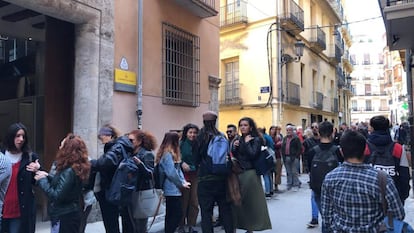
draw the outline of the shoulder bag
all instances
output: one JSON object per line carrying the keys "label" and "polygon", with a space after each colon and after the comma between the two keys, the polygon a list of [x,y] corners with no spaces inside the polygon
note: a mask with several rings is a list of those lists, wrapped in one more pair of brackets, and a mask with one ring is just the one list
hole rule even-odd
{"label": "shoulder bag", "polygon": [[382,171],[378,171],[378,178],[380,189],[382,201],[382,206],[385,216],[384,220],[380,223],[378,230],[379,233],[414,233],[413,229],[407,222],[394,218],[391,212],[388,212],[387,208],[388,206],[387,200],[385,199],[386,187],[387,179],[387,175],[386,173]]}

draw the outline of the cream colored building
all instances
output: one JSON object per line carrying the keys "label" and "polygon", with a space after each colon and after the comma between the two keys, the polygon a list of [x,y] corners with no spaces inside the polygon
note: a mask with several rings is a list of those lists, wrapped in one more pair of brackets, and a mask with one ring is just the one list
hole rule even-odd
{"label": "cream colored building", "polygon": [[352,79],[352,85],[355,89],[355,96],[351,98],[352,119],[350,120],[354,123],[361,122],[368,122],[371,117],[378,115],[382,115],[388,117],[393,123],[401,121],[396,119],[396,116],[401,114],[401,111],[396,112],[396,107],[393,112],[390,106],[398,107],[399,103],[398,96],[401,96],[402,86],[402,67],[401,62],[397,63],[396,57],[393,58],[391,53],[384,51],[385,41],[380,38],[363,35],[359,36],[354,36],[354,43],[350,50],[352,63],[354,64],[354,70],[351,75]]}
{"label": "cream colored building", "polygon": [[[351,45],[349,31],[347,27],[342,4],[340,0],[323,0],[319,1],[301,0],[292,0],[274,1],[268,0],[254,1],[220,0],[220,75],[222,79],[219,92],[220,112],[220,129],[224,129],[228,123],[237,123],[242,116],[249,116],[256,120],[257,126],[268,128],[272,125],[284,125],[289,122],[299,126],[305,127],[316,121],[320,122],[327,120],[337,125],[343,122],[349,122],[349,99],[352,94],[352,90],[347,77],[352,70],[352,66],[349,62],[349,57],[345,56],[345,49]],[[295,45],[299,41],[304,43],[303,57],[296,57]]]}

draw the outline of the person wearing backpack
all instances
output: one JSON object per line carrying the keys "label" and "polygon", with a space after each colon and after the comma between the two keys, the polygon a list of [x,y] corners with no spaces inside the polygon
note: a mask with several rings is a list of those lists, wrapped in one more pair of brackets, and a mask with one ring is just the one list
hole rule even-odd
{"label": "person wearing backpack", "polygon": [[[382,200],[378,177],[378,171],[368,164],[364,163],[364,150],[366,145],[366,141],[363,135],[358,132],[349,130],[344,132],[340,140],[340,145],[345,161],[343,164],[327,174],[322,185],[321,206],[323,229],[330,233],[335,232],[378,232],[379,226],[387,214],[383,212],[382,204]],[[388,204],[387,208],[394,218],[401,220],[405,218],[404,208],[399,199],[397,190],[390,177],[387,175],[385,198]]]}
{"label": "person wearing backpack", "polygon": [[367,139],[367,145],[364,154],[366,155],[365,162],[369,163],[376,169],[385,171],[387,173],[392,177],[399,194],[402,203],[404,204],[405,199],[409,196],[410,185],[409,184],[410,176],[408,167],[399,165],[403,150],[401,144],[393,141],[389,132],[390,124],[388,118],[381,116],[375,116],[370,119],[370,125],[373,130]]}
{"label": "person wearing backpack", "polygon": [[[224,134],[222,133],[216,128],[217,114],[212,111],[207,111],[202,114],[203,126],[200,130],[197,136],[197,140],[199,145],[197,154],[196,155],[195,165],[198,166],[198,187],[197,192],[201,215],[201,227],[203,233],[214,233],[212,220],[214,204],[217,203],[219,210],[220,221],[226,233],[233,233],[234,229],[232,215],[231,201],[227,199],[228,194],[227,187],[227,178],[231,168],[229,166],[227,173],[223,172],[221,174],[213,171],[212,166],[212,158],[208,154],[209,146],[214,137],[224,137]],[[228,143],[226,139],[227,151],[228,149]]]}
{"label": "person wearing backpack", "polygon": [[[265,195],[267,198],[271,198],[273,195],[274,194],[272,185],[273,183],[272,177],[272,172],[274,172],[274,169],[271,170],[267,172],[269,173],[263,175],[263,178],[265,186]],[[273,140],[271,136],[266,133],[266,128],[264,127],[262,128],[258,128],[258,130],[262,135],[264,139],[265,143],[265,145],[274,151],[275,149]]]}
{"label": "person wearing backpack", "polygon": [[[311,129],[312,135],[305,139],[304,143],[303,141],[304,152],[303,156],[306,160],[307,165],[307,169],[310,174],[311,168],[311,161],[309,158],[309,153],[313,147],[319,144],[320,144],[319,125],[317,122],[313,122],[310,127]],[[318,221],[319,211],[318,206],[315,200],[315,196],[313,191],[311,191],[311,212],[312,218],[311,220],[307,225],[308,228],[312,228],[317,227],[319,223]]]}
{"label": "person wearing backpack", "polygon": [[243,170],[238,176],[240,181],[240,187],[242,200],[240,206],[234,206],[233,210],[235,217],[235,228],[247,230],[246,232],[250,233],[254,231],[260,231],[269,229],[273,229],[270,220],[266,201],[260,177],[256,172],[254,165],[254,161],[260,156],[261,148],[264,143],[264,139],[260,134],[253,119],[249,117],[244,117],[239,120],[238,126],[241,133],[240,139],[234,142],[234,147],[232,151],[233,156],[238,159]]}
{"label": "person wearing backpack", "polygon": [[[333,125],[329,121],[325,121],[319,124],[319,129],[320,143],[312,147],[308,153],[308,158],[310,162],[310,185],[315,202],[318,208],[317,209],[321,210],[321,189],[323,181],[325,177],[328,173],[339,165],[343,160],[339,147],[333,143]],[[322,227],[322,232],[325,232],[323,228]]]}
{"label": "person wearing backpack", "polygon": [[[91,170],[94,172],[99,172],[100,178],[100,191],[95,193],[97,199],[100,206],[103,221],[106,233],[120,233],[119,224],[119,214],[120,216],[119,206],[112,203],[107,200],[107,193],[111,185],[112,180],[119,163],[123,160],[124,156],[123,151],[130,154],[133,150],[133,146],[130,140],[125,136],[119,137],[120,133],[116,128],[108,124],[101,128],[98,134],[99,138],[104,145],[104,153],[97,159],[91,160]],[[125,224],[122,228],[123,233],[127,233],[131,230],[128,223],[126,227]],[[122,223],[124,224],[128,222],[129,216],[122,216]]]}

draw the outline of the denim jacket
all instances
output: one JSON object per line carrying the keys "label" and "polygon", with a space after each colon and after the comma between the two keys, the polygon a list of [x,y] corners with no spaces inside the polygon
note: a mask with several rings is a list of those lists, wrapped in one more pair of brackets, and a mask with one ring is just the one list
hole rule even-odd
{"label": "denim jacket", "polygon": [[172,154],[170,152],[166,152],[162,157],[160,161],[160,171],[164,173],[166,178],[165,179],[163,186],[164,196],[180,196],[182,195],[180,190],[183,186],[184,181],[185,182],[183,173],[180,167],[180,163],[174,163]]}

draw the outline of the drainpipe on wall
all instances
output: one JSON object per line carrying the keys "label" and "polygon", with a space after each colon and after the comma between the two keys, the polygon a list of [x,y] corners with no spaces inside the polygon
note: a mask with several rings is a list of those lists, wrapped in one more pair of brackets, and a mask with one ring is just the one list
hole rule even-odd
{"label": "drainpipe on wall", "polygon": [[142,85],[143,73],[142,71],[143,67],[142,63],[143,53],[143,0],[138,0],[138,60],[137,91],[137,110],[136,112],[138,124],[138,129],[142,129],[142,116],[143,112],[142,107]]}
{"label": "drainpipe on wall", "polygon": [[[406,72],[407,92],[408,100],[409,114],[408,121],[409,119],[410,129],[409,133],[410,135],[410,145],[411,155],[413,150],[414,152],[414,124],[413,119],[414,121],[413,114],[413,98],[412,93],[413,95],[412,86],[412,53],[411,49],[406,49],[405,59],[406,61]],[[412,156],[411,158],[411,166],[413,166],[414,164],[414,160]],[[414,191],[414,178],[413,180],[412,187]],[[414,170],[412,170],[412,177],[414,177]]]}
{"label": "drainpipe on wall", "polygon": [[[277,125],[281,126],[283,110],[282,111],[283,103],[283,95],[282,66],[281,58],[282,54],[282,35],[280,25],[280,18],[281,17],[277,17],[277,47],[276,45],[277,51],[277,70],[278,100]],[[277,16],[281,15],[280,14],[280,1],[277,1],[276,6],[276,12]]]}

